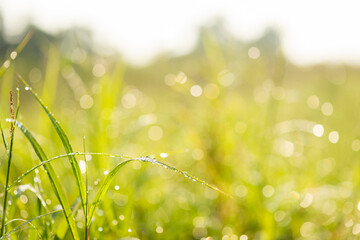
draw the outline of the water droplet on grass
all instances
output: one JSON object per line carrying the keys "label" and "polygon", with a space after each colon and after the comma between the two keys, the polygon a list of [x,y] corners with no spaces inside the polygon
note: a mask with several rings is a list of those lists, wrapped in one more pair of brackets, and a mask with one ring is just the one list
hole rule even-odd
{"label": "water droplet on grass", "polygon": [[80,159],[79,164],[80,170],[83,175],[86,171],[86,165],[85,161],[81,160]]}
{"label": "water droplet on grass", "polygon": [[16,51],[12,51],[14,52],[11,52],[10,57],[12,60],[16,60],[15,59],[17,56],[18,55]]}
{"label": "water droplet on grass", "polygon": [[163,228],[161,226],[157,226],[156,228],[156,232],[160,234],[163,233]]}
{"label": "water droplet on grass", "polygon": [[11,61],[7,60],[3,63],[3,67],[7,69],[8,67],[9,69],[10,63],[10,62]]}
{"label": "water droplet on grass", "polygon": [[248,240],[248,236],[246,235],[241,235],[239,239],[240,240]]}
{"label": "water droplet on grass", "polygon": [[316,124],[313,128],[313,134],[318,137],[321,137],[324,133],[324,129],[323,125],[319,124]]}

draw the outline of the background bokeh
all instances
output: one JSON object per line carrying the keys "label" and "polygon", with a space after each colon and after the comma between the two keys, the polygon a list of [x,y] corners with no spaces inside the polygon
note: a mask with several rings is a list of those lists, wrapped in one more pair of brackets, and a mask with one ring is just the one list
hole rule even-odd
{"label": "background bokeh", "polygon": [[[132,65],[116,51],[104,54],[93,49],[91,32],[83,28],[73,28],[51,35],[31,26],[34,31],[33,37],[0,80],[0,117],[7,138],[9,125],[3,120],[9,116],[9,90],[20,89],[20,120],[37,138],[50,158],[64,153],[61,143],[44,111],[16,78],[14,73],[19,73],[28,81],[61,123],[72,144],[74,151],[83,151],[84,135],[86,151],[122,154],[135,157],[154,155],[160,160],[192,174],[234,196],[230,198],[161,167],[135,162],[120,171],[97,212],[91,228],[92,239],[220,239],[224,240],[271,239],[355,239],[360,232],[359,181],[360,120],[359,109],[360,70],[357,66],[338,63],[319,64],[305,67],[295,65],[284,56],[278,31],[270,28],[258,39],[247,41],[240,40],[227,31],[222,20],[218,19],[211,24],[199,28],[199,35],[194,50],[178,57],[164,51],[145,66]],[[8,219],[37,217],[39,203],[34,193],[19,187],[11,197],[12,204]],[[39,162],[26,139],[16,131],[11,179],[14,179]],[[120,159],[88,156],[89,171],[90,199],[94,197],[98,185],[106,172],[117,164]],[[45,173],[42,169],[24,179],[21,184],[30,184],[45,200],[49,209],[58,209],[58,203]],[[52,162],[65,187],[71,204],[77,200],[78,194],[68,160],[60,159]],[[1,61],[6,60],[25,33],[9,41],[3,32],[0,39]],[[1,167],[1,193],[5,180],[6,152],[0,147]],[[17,239],[28,236],[32,228],[25,228],[13,235]],[[46,225],[39,221],[34,223],[40,231],[45,231]],[[55,217],[54,230],[62,218],[60,214]],[[79,213],[77,226],[81,232],[83,227]]]}

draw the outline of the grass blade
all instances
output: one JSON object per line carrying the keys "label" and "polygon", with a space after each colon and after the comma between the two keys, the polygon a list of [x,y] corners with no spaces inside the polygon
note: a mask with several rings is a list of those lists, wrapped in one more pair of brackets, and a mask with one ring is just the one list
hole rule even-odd
{"label": "grass blade", "polygon": [[0,128],[2,140],[6,151],[8,151],[8,146],[4,135],[2,125],[0,120]]}
{"label": "grass blade", "polygon": [[[10,56],[3,64],[0,68],[0,79],[6,71],[10,66],[12,61],[14,61],[17,56],[23,49],[27,44],[31,38],[34,32],[33,30],[30,30],[25,36],[18,46],[17,47],[14,52],[12,52]],[[12,53],[16,52],[15,53],[15,54]]]}
{"label": "grass blade", "polygon": [[[73,151],[69,140],[67,136],[62,128],[60,124],[55,118],[54,116],[48,109],[42,101],[29,85],[21,76],[22,75],[17,74],[18,78],[23,82],[27,90],[29,90],[31,93],[42,107],[48,116],[60,138],[64,147],[66,152],[68,153],[72,153]],[[74,174],[76,179],[76,181],[80,195],[81,201],[84,212],[87,204],[86,201],[86,191],[84,183],[80,169],[76,159],[74,155],[69,155],[68,157]]]}
{"label": "grass blade", "polygon": [[20,225],[4,235],[4,236],[0,238],[0,240],[4,239],[10,235],[11,234],[15,232],[19,229],[25,225],[30,223],[35,220],[40,218],[46,216],[62,211],[64,211],[63,209],[61,210],[54,211],[41,215],[40,215],[36,217],[31,219]]}
{"label": "grass blade", "polygon": [[147,162],[148,163],[156,164],[172,171],[178,173],[195,182],[197,182],[231,198],[232,198],[232,196],[228,194],[198,178],[184,171],[182,171],[174,167],[164,163],[158,161],[154,158],[146,157],[141,158],[128,159],[120,163],[113,169],[112,169],[106,177],[103,183],[101,184],[99,189],[96,195],[90,208],[89,213],[88,221],[87,225],[90,226],[94,213],[97,207],[98,206],[109,187],[114,177],[121,168],[127,164],[133,161]]}
{"label": "grass blade", "polygon": [[[61,220],[57,226],[56,231],[55,239],[65,239],[65,237],[67,234],[69,230],[67,223],[64,219],[61,219]],[[74,202],[71,205],[71,209],[74,216],[76,219],[76,217],[79,212],[79,208],[81,208],[81,202],[80,198],[76,198]]]}
{"label": "grass blade", "polygon": [[[67,158],[70,155],[94,155],[121,158],[132,158],[122,155],[118,155],[103,153],[87,153],[76,152],[72,153],[66,154],[56,156],[45,161],[44,161],[28,170],[23,174],[16,179],[8,188],[8,190],[12,189],[15,186],[21,182],[21,180],[31,173],[35,170],[48,163],[55,160],[63,158]],[[1,198],[1,194],[0,196]]]}
{"label": "grass blade", "polygon": [[[193,181],[200,183],[205,186],[210,188],[228,197],[232,198],[232,196],[228,194],[200,179],[190,174],[185,171],[182,171],[172,166],[162,162],[156,160],[156,159],[148,157],[144,157],[142,158],[133,158],[125,160],[117,165],[106,177],[103,183],[101,184],[99,189],[88,212],[87,223],[87,227],[89,227],[94,214],[96,209],[109,187],[114,177],[121,168],[127,164],[133,161],[147,162],[148,163],[156,164],[167,169],[180,174]],[[36,169],[48,163],[57,159],[68,157],[70,155],[98,155],[110,157],[121,158],[131,158],[123,155],[110,154],[106,153],[89,153],[73,152],[75,153],[70,153],[57,156],[42,162],[38,165],[32,168],[18,178],[9,188],[9,189],[13,187],[25,177]]]}
{"label": "grass blade", "polygon": [[8,162],[6,176],[6,180],[4,192],[3,212],[0,232],[0,237],[4,235],[5,229],[5,225],[6,213],[7,205],[8,189],[10,173],[13,148],[14,138],[14,124],[15,118],[14,107],[12,91],[10,91],[10,106],[11,118],[13,121],[11,121],[10,130],[10,144],[8,154]]}
{"label": "grass blade", "polygon": [[[87,227],[88,217],[88,209],[89,211],[88,200],[89,193],[88,188],[88,166],[87,162],[86,155],[84,156],[85,170],[85,175],[86,199],[85,216],[84,222],[85,230],[85,234],[84,239],[87,240],[88,240],[90,236],[89,235],[89,228]],[[83,142],[83,151],[86,152],[86,146],[85,137],[84,135]]]}
{"label": "grass blade", "polygon": [[[7,225],[13,222],[17,221],[21,221],[26,223],[28,221],[24,219],[13,219],[11,220],[5,223],[7,224],[4,225]],[[39,232],[35,226],[30,222],[28,224],[33,228],[36,230],[38,237],[38,239],[41,239],[41,236]]]}
{"label": "grass blade", "polygon": [[[79,239],[74,218],[72,213],[64,190],[59,180],[55,171],[50,163],[46,163],[44,166],[47,171],[46,171],[52,186],[57,197],[63,209],[64,209],[65,217],[68,223],[72,235],[75,240]],[[45,153],[38,142],[34,137],[22,123],[16,121],[15,123],[17,127],[21,130],[32,146],[36,154],[42,162],[46,161],[48,159]]]}

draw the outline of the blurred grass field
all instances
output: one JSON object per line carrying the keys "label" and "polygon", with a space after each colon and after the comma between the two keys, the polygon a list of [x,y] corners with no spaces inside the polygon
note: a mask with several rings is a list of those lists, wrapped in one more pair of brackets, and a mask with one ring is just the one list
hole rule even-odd
{"label": "blurred grass field", "polygon": [[[116,53],[103,55],[91,48],[89,33],[78,30],[64,32],[56,36],[50,36],[38,31],[12,63],[0,80],[0,118],[7,140],[10,126],[4,119],[9,118],[9,91],[20,88],[20,110],[18,119],[33,133],[49,157],[65,154],[60,140],[44,111],[16,77],[16,73],[21,74],[61,123],[75,151],[120,154],[134,157],[155,156],[160,160],[188,172],[234,196],[230,198],[163,168],[150,164],[134,162],[120,170],[95,214],[95,218],[91,226],[91,239],[220,239],[224,240],[271,239],[356,239],[360,233],[359,175],[360,167],[358,161],[360,148],[359,107],[360,71],[358,67],[339,64],[327,64],[305,67],[293,66],[282,54],[280,41],[275,31],[270,30],[261,38],[252,42],[242,42],[229,35],[220,25],[202,28],[197,46],[192,53],[180,57],[164,53],[147,66],[139,67],[131,66]],[[45,213],[39,200],[29,187],[44,199],[49,210],[59,209],[59,205],[44,169],[40,168],[22,180],[14,191],[10,192],[7,219],[30,219]],[[57,239],[56,233],[67,230],[62,213],[52,214],[52,224],[45,218],[38,219],[11,235],[11,239],[37,239],[38,234]],[[13,180],[40,162],[26,139],[16,128],[10,179]],[[119,163],[119,159],[100,156],[86,156],[88,165],[89,199],[93,199],[99,184],[109,170]],[[52,163],[66,192],[71,206],[79,196],[69,162],[60,158]],[[4,193],[7,159],[5,148],[0,147],[0,192]],[[15,47],[7,44],[1,51],[2,63],[6,60]],[[84,216],[80,211],[76,218],[78,232],[82,237]],[[6,226],[9,231],[22,222],[15,221]],[[77,161],[84,160],[85,156],[77,156]],[[64,238],[72,239],[69,231]]]}

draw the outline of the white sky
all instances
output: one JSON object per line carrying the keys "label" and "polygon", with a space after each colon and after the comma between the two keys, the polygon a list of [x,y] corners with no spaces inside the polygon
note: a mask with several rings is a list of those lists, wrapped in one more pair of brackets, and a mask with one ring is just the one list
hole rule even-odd
{"label": "white sky", "polygon": [[287,56],[294,62],[298,64],[307,65],[324,61],[341,61],[353,64],[360,64],[360,1],[356,0],[250,0],[246,1],[238,0],[142,0],[64,0],[60,1],[46,0],[0,0],[0,5],[7,32],[13,34],[22,30],[26,21],[30,19],[43,29],[52,32],[67,28],[74,24],[90,28],[94,33],[98,41],[115,46],[122,52],[127,59],[133,62],[146,62],[162,50],[170,50],[177,53],[184,53],[190,50],[196,39],[196,29],[201,25],[207,23],[216,16],[222,16],[225,20],[229,29],[237,36],[246,40],[258,38],[266,27],[273,26],[281,31],[283,48]]}

